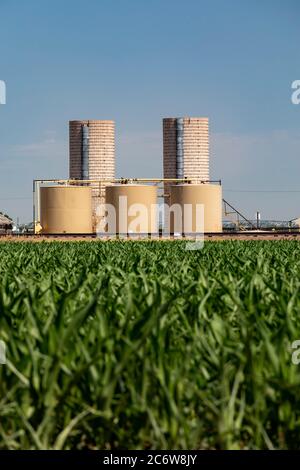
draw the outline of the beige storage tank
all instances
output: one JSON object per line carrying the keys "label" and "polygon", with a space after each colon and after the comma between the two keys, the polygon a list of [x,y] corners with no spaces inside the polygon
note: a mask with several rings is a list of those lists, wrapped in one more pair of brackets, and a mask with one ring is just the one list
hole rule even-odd
{"label": "beige storage tank", "polygon": [[135,233],[145,234],[150,233],[157,233],[157,191],[156,186],[133,184],[119,184],[106,187],[106,204],[112,205],[115,210],[115,229],[108,227],[108,232],[120,234]]}
{"label": "beige storage tank", "polygon": [[90,187],[82,186],[49,186],[40,188],[40,214],[41,219],[42,233],[49,234],[81,234],[92,233],[92,196]]}
{"label": "beige storage tank", "polygon": [[[179,232],[180,233],[193,233],[197,232],[196,227],[196,204],[203,204],[204,208],[204,228],[202,223],[204,233],[215,232],[222,232],[222,189],[221,185],[209,184],[179,184],[171,186],[171,190],[170,205],[177,204],[180,206],[182,215],[175,219],[172,210],[170,214],[170,232],[173,233]],[[184,205],[190,205],[185,207]]]}

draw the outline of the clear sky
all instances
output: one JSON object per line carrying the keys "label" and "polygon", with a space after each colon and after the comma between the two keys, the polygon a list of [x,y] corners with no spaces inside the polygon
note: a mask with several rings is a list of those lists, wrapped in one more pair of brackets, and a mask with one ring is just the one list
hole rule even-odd
{"label": "clear sky", "polygon": [[117,176],[140,177],[157,177],[162,175],[162,118],[169,116],[208,116],[210,120],[211,144],[211,178],[222,179],[225,198],[252,219],[256,210],[260,210],[263,218],[289,219],[300,215],[300,106],[291,103],[291,83],[300,78],[300,0],[85,0],[0,0],[0,79],[7,83],[7,104],[0,106],[0,209],[23,221],[30,221],[32,216],[32,179],[37,178],[59,178],[68,176],[68,120],[73,119],[112,119],[116,121],[117,153],[116,158]]}

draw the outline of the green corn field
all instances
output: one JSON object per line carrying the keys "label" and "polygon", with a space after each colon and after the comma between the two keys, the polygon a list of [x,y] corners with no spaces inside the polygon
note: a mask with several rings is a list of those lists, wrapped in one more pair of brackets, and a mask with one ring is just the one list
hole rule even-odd
{"label": "green corn field", "polygon": [[292,449],[300,447],[300,366],[292,362],[292,343],[300,338],[300,244],[296,241],[240,241],[207,242],[201,251],[187,251],[183,241],[146,241],[76,242],[0,243],[0,338],[6,345],[6,364],[0,365],[0,449]]}

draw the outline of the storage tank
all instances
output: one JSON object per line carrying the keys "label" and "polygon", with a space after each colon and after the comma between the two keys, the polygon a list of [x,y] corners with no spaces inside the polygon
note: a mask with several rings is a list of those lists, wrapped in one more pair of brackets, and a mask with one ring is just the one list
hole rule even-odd
{"label": "storage tank", "polygon": [[112,205],[115,210],[115,231],[108,227],[108,232],[114,232],[118,234],[137,233],[145,234],[150,233],[155,233],[158,231],[157,224],[157,190],[155,186],[134,184],[119,184],[106,186],[106,204]]}
{"label": "storage tank", "polygon": [[203,204],[204,208],[204,224],[203,231],[207,233],[210,232],[222,232],[222,189],[221,185],[207,184],[179,184],[171,186],[170,199],[170,205],[178,204],[181,210],[181,215],[176,219],[172,210],[170,213],[170,232],[173,233],[179,232],[180,233],[193,233],[197,232],[196,227],[196,204]]}
{"label": "storage tank", "polygon": [[49,186],[40,188],[40,214],[41,219],[42,233],[49,234],[81,234],[92,233],[92,197],[91,188],[86,186]]}

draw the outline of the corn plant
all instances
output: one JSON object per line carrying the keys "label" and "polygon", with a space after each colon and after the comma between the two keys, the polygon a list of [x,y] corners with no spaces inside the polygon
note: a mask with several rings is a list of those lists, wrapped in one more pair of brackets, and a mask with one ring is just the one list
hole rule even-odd
{"label": "corn plant", "polygon": [[207,242],[201,251],[187,251],[182,241],[100,242],[8,242],[0,244],[0,340],[6,344],[6,364],[0,365],[0,449],[294,449],[300,446],[300,367],[292,363],[291,343],[300,338],[300,246],[297,241]]}

